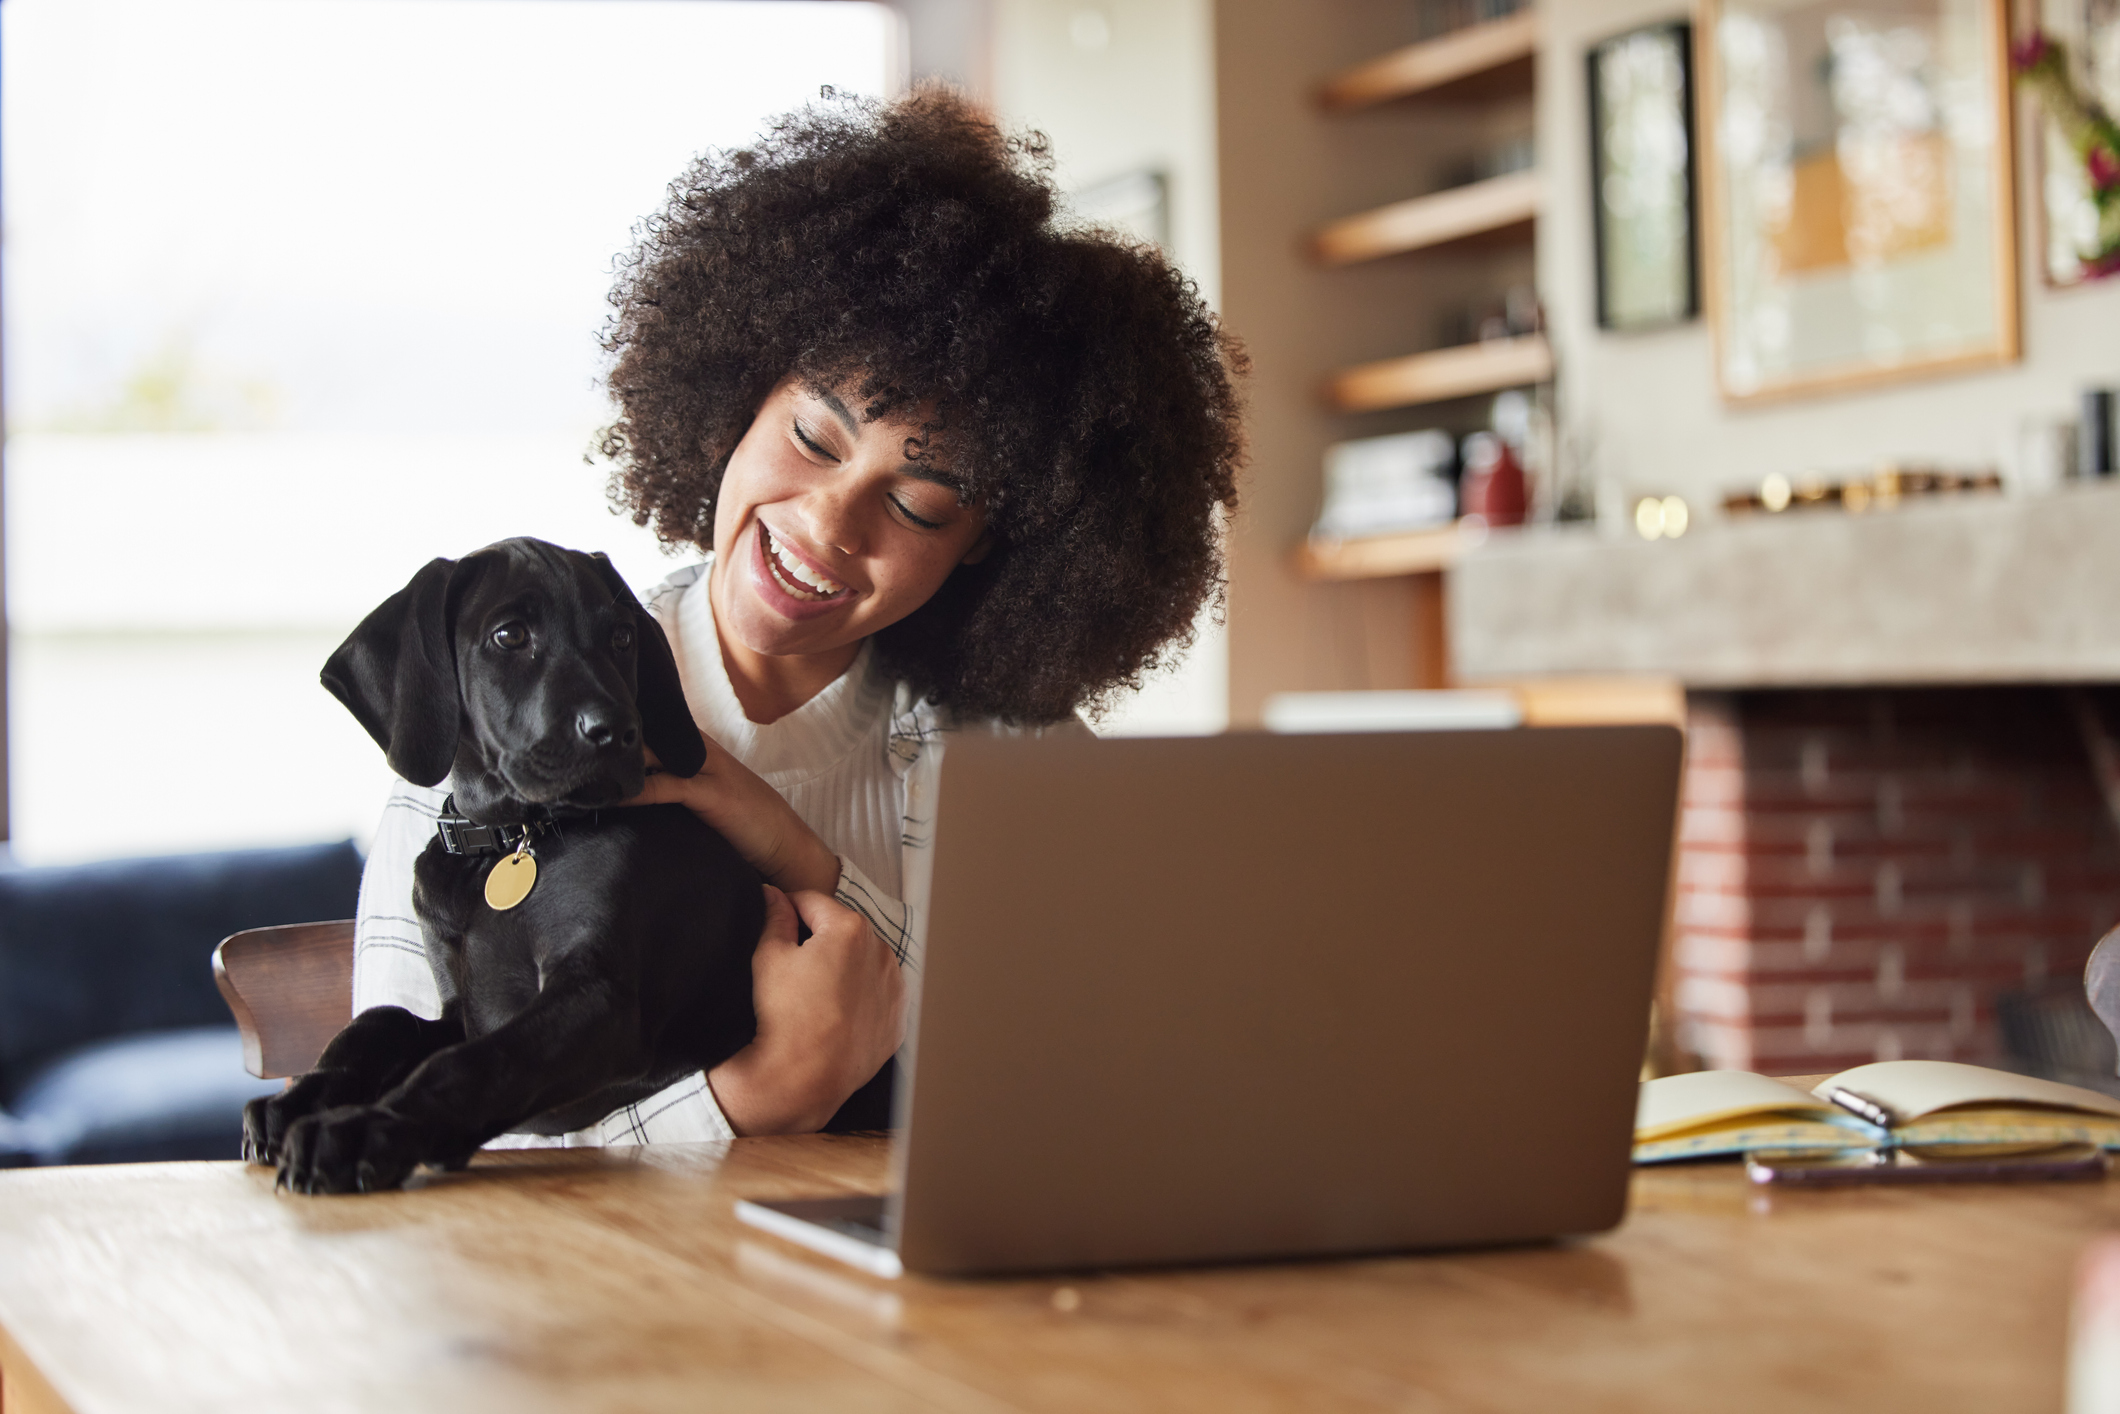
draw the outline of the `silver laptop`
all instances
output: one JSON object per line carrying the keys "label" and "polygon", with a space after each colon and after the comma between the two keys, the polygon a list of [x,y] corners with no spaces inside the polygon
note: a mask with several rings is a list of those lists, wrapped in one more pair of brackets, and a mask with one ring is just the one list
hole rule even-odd
{"label": "silver laptop", "polygon": [[894,1189],[886,1195],[738,1203],[744,1222],[882,1275],[991,1273],[1398,1251],[1543,1239],[1613,1227],[1625,1212],[1634,1106],[1670,867],[1682,740],[1673,727],[1632,727],[1078,741],[969,737],[951,741],[935,829],[933,899],[911,1064],[900,1076]]}

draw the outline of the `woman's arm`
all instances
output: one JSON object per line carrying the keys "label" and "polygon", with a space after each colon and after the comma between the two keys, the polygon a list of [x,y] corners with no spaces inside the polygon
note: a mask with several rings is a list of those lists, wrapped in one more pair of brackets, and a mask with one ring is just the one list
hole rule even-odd
{"label": "woman's arm", "polygon": [[430,1020],[441,1016],[442,1000],[412,905],[414,863],[432,836],[446,792],[412,785],[401,780],[395,781],[365,861],[357,904],[352,995],[352,1015],[377,1006],[397,1005]]}
{"label": "woman's arm", "polygon": [[[759,1031],[752,1044],[708,1073],[708,1089],[737,1135],[810,1132],[821,1128],[853,1092],[880,1070],[902,1042],[906,1011],[904,906],[882,894],[828,847],[772,786],[703,732],[708,759],[700,771],[689,779],[657,771],[631,804],[680,803],[729,840],[768,881],[768,921],[753,956],[753,984]],[[798,943],[798,918],[813,936]]]}
{"label": "woman's arm", "polygon": [[[655,769],[647,778],[643,791],[627,804],[680,803],[724,836],[768,882],[789,893],[812,892],[829,894],[837,885],[841,861],[774,788],[709,736],[702,733],[707,759],[699,772],[688,779]],[[651,768],[657,764],[649,753]]]}

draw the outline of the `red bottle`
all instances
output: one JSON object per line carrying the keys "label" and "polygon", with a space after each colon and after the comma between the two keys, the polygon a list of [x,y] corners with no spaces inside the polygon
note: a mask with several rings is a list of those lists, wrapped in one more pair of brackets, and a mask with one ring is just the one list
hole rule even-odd
{"label": "red bottle", "polygon": [[1459,510],[1462,517],[1477,517],[1490,528],[1522,524],[1527,513],[1527,488],[1524,473],[1508,445],[1492,433],[1477,433],[1467,439],[1466,465],[1461,485]]}

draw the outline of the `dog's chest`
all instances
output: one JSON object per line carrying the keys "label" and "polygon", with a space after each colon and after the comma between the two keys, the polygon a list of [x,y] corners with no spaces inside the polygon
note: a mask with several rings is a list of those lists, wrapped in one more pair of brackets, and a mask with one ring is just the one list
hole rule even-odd
{"label": "dog's chest", "polygon": [[599,906],[609,891],[584,868],[583,847],[572,841],[550,839],[533,848],[534,881],[528,889],[487,887],[498,869],[504,879],[522,866],[509,864],[509,856],[451,854],[431,843],[415,866],[414,902],[432,965],[445,1000],[460,1000],[470,1034],[487,1033],[529,1006],[569,955],[591,948],[608,930],[608,910]]}
{"label": "dog's chest", "polygon": [[443,1003],[456,1003],[468,1032],[483,1035],[519,1014],[547,990],[576,986],[637,999],[640,1019],[651,1032],[705,1039],[731,1027],[749,1034],[750,955],[764,923],[759,876],[720,835],[678,806],[648,806],[610,812],[591,827],[571,827],[535,841],[536,883],[517,905],[497,910],[486,898],[486,880],[505,856],[448,854],[438,839],[427,847],[414,867],[414,904]]}

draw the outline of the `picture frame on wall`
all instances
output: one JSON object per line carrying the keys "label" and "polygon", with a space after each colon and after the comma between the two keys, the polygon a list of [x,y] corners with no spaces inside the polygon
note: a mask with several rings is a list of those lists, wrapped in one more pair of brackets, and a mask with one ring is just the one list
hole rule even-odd
{"label": "picture frame on wall", "polygon": [[1701,0],[1695,62],[1701,88],[1705,287],[1721,393],[1735,403],[1820,392],[2015,361],[2020,349],[2006,0]]}
{"label": "picture frame on wall", "polygon": [[1692,320],[1700,311],[1700,293],[1694,128],[1692,25],[1682,20],[1641,27],[1591,46],[1586,56],[1598,324],[1603,329],[1625,332],[1662,328]]}
{"label": "picture frame on wall", "polygon": [[[2095,257],[2101,247],[2100,214],[2086,169],[2059,121],[2040,103],[2035,103],[2042,274],[2048,286],[2068,287],[2117,273]],[[2120,0],[2033,0],[2039,31],[2066,46],[2068,74],[2078,93],[2111,115],[2120,114]]]}

